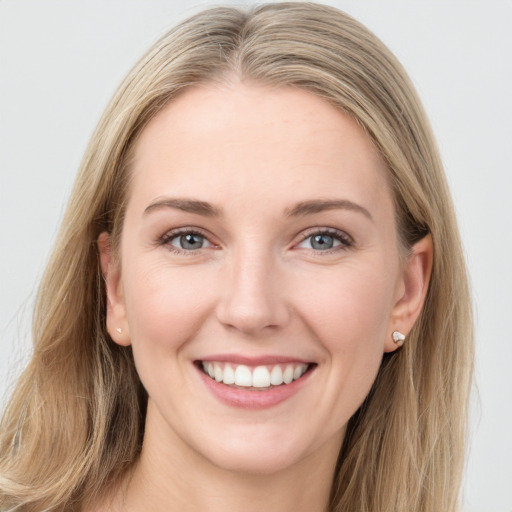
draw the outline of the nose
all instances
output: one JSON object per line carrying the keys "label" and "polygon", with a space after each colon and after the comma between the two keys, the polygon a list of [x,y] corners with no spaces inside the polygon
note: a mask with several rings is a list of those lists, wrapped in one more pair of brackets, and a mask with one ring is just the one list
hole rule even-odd
{"label": "nose", "polygon": [[249,335],[260,334],[264,331],[273,331],[288,324],[290,312],[284,296],[283,281],[282,276],[272,258],[254,254],[246,255],[241,254],[229,263],[229,267],[223,276],[221,298],[218,303],[216,313],[218,319],[223,325]]}

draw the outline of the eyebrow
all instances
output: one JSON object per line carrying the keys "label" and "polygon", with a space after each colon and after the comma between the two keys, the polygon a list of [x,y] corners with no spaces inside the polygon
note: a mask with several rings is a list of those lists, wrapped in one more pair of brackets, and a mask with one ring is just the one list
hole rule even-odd
{"label": "eyebrow", "polygon": [[[300,202],[293,207],[285,210],[285,215],[292,217],[304,216],[322,212],[328,210],[341,209],[354,211],[362,214],[373,222],[373,218],[368,210],[360,205],[351,201],[343,199],[337,199],[335,200],[310,200]],[[222,210],[207,202],[193,199],[173,198],[162,198],[155,201],[148,206],[144,211],[144,215],[151,213],[153,211],[168,208],[180,210],[186,212],[209,217],[220,217],[222,214]]]}
{"label": "eyebrow", "polygon": [[154,211],[168,208],[175,209],[208,217],[217,217],[221,215],[221,210],[215,207],[211,204],[207,202],[193,199],[171,198],[161,198],[163,199],[158,199],[150,204],[144,211],[144,215],[145,215]]}
{"label": "eyebrow", "polygon": [[354,211],[362,214],[373,222],[372,216],[368,210],[362,206],[349,200],[341,199],[337,199],[333,200],[311,200],[300,202],[292,208],[285,211],[288,216],[304,216],[322,212],[328,210],[341,209]]}

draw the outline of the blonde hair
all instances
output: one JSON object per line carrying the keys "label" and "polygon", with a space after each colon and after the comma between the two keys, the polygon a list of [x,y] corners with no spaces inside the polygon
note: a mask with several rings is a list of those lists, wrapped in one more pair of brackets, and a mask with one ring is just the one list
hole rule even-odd
{"label": "blonde hair", "polygon": [[130,349],[112,343],[105,329],[105,293],[96,243],[99,233],[108,229],[115,249],[121,231],[129,177],[130,149],[150,119],[181,91],[196,84],[224,80],[228,73],[269,86],[291,86],[306,89],[348,113],[362,126],[387,163],[396,208],[397,228],[403,245],[407,248],[430,232],[435,250],[432,275],[425,306],[403,349],[384,356],[374,388],[350,422],[339,457],[332,489],[331,510],[357,512],[450,512],[456,509],[463,462],[467,400],[472,368],[472,321],[467,277],[454,212],[438,151],[422,108],[406,73],[388,49],[366,28],[335,8],[309,3],[286,2],[259,6],[246,13],[233,8],[212,8],[186,20],[160,39],[129,73],[106,110],[87,149],[65,216],[56,246],[39,291],[33,326],[34,350],[32,360],[22,376],[2,419],[0,439],[0,508],[27,511],[79,511],[82,503],[115,484],[138,457],[142,443],[147,396],[138,379]]}

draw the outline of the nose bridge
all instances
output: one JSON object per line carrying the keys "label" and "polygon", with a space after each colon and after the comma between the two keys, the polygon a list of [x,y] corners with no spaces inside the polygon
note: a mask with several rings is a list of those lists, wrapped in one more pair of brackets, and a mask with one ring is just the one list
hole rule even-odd
{"label": "nose bridge", "polygon": [[218,318],[224,324],[246,333],[254,333],[270,327],[276,328],[282,326],[287,322],[288,316],[287,307],[279,283],[279,266],[272,251],[257,244],[248,243],[234,250],[229,259],[224,292],[218,310]]}

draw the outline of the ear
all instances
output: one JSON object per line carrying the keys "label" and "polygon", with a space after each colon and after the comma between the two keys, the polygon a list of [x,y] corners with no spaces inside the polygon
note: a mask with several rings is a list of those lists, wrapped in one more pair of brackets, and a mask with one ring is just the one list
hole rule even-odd
{"label": "ear", "polygon": [[112,255],[110,237],[107,232],[102,232],[98,238],[98,246],[102,271],[105,283],[107,308],[106,315],[106,327],[109,334],[113,341],[118,344],[124,346],[130,345],[130,339],[121,276],[121,271],[118,263]]}
{"label": "ear", "polygon": [[429,284],[432,269],[433,257],[433,248],[432,239],[430,233],[411,247],[410,255],[404,263],[400,280],[398,284],[396,301],[393,308],[388,329],[389,333],[385,342],[385,352],[391,352],[397,349],[401,344],[393,341],[393,332],[398,331],[407,336],[419,316],[424,304]]}

